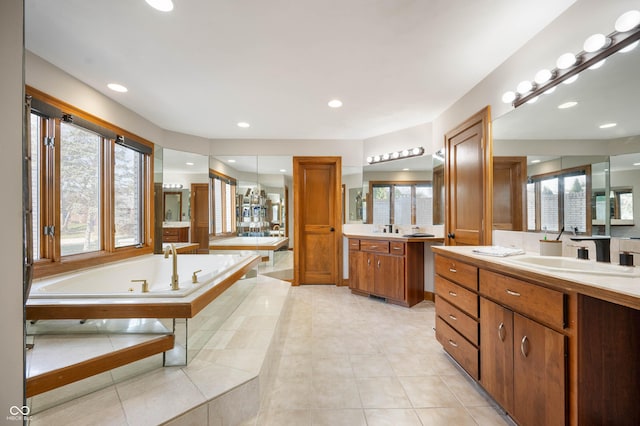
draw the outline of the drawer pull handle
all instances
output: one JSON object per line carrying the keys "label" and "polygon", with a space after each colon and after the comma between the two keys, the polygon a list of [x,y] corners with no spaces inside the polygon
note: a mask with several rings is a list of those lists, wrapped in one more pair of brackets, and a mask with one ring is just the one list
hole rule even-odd
{"label": "drawer pull handle", "polygon": [[377,245],[374,245],[370,246],[370,249],[376,249],[377,247]]}
{"label": "drawer pull handle", "polygon": [[453,273],[457,273],[457,269],[456,271],[455,267],[451,268],[449,268],[449,271]]}
{"label": "drawer pull handle", "polygon": [[393,247],[394,250],[401,250],[401,248],[399,247]]}
{"label": "drawer pull handle", "polygon": [[381,261],[379,260],[378,259],[377,264],[378,269],[380,269]]}
{"label": "drawer pull handle", "polygon": [[526,358],[527,357],[529,352],[529,348],[528,339],[526,335],[522,338],[522,339],[520,347],[522,355]]}
{"label": "drawer pull handle", "polygon": [[504,342],[506,333],[504,327],[504,323],[500,323],[500,324],[498,328],[498,335],[500,340]]}
{"label": "drawer pull handle", "polygon": [[512,296],[520,297],[521,295],[520,293],[507,289],[506,290],[507,294],[508,294]]}
{"label": "drawer pull handle", "polygon": [[457,295],[457,293],[450,291],[449,290],[448,294],[454,297],[458,296]]}
{"label": "drawer pull handle", "polygon": [[458,344],[455,342],[449,339],[448,342],[451,346],[456,347],[458,347]]}
{"label": "drawer pull handle", "polygon": [[367,259],[367,263],[369,267],[371,264],[371,259]]}
{"label": "drawer pull handle", "polygon": [[448,315],[451,320],[456,321],[457,321],[457,317],[456,317],[453,315],[450,314]]}

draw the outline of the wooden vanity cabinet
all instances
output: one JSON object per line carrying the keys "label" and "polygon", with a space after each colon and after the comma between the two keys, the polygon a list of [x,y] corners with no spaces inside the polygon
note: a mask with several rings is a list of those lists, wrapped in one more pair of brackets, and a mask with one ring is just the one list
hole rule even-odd
{"label": "wooden vanity cabinet", "polygon": [[395,241],[376,239],[361,239],[349,238],[349,279],[350,287],[353,293],[373,295],[385,298],[390,302],[406,306],[412,306],[424,300],[424,244],[401,241]]}
{"label": "wooden vanity cabinet", "polygon": [[188,235],[189,231],[189,227],[164,227],[162,237],[163,242],[168,243],[189,242],[189,237]]}
{"label": "wooden vanity cabinet", "polygon": [[435,255],[436,329],[436,337],[443,347],[472,377],[478,380],[480,374],[479,363],[479,327],[478,320],[479,316],[478,303],[478,271],[477,267],[445,257],[441,255]]}
{"label": "wooden vanity cabinet", "polygon": [[567,353],[567,337],[560,332],[565,327],[565,298],[563,293],[490,271],[480,269],[479,275],[480,311],[480,334],[481,384],[520,425],[566,425]]}

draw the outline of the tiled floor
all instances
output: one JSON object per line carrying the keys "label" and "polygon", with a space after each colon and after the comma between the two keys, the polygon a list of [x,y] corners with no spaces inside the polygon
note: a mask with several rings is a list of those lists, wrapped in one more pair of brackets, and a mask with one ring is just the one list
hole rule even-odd
{"label": "tiled floor", "polygon": [[272,382],[263,391],[265,396],[259,415],[242,425],[296,425],[370,425],[504,425],[510,423],[471,381],[448,358],[435,338],[433,329],[435,312],[433,302],[423,302],[410,309],[394,306],[375,299],[352,295],[347,288],[330,286],[303,286],[292,288],[289,296],[294,302],[283,320],[283,339],[274,361]]}

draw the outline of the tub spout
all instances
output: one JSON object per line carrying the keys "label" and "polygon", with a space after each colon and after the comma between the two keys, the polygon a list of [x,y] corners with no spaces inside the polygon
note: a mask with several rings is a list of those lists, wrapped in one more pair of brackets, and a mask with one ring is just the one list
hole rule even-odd
{"label": "tub spout", "polygon": [[172,290],[179,290],[179,284],[177,268],[177,251],[174,244],[170,244],[164,248],[164,258],[168,258],[170,253],[172,256],[172,266],[171,287]]}

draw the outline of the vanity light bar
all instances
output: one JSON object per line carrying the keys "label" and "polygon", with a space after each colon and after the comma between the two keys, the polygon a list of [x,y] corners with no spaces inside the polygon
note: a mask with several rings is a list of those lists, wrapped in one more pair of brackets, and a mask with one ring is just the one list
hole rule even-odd
{"label": "vanity light bar", "polygon": [[367,156],[366,160],[368,164],[372,164],[384,162],[413,157],[420,156],[424,154],[424,147],[417,147],[410,149],[405,149],[401,151],[395,151],[395,152],[372,156]]}
{"label": "vanity light bar", "polygon": [[183,187],[183,185],[182,184],[168,183],[163,183],[163,189],[182,189]]}
{"label": "vanity light bar", "polygon": [[[629,46],[640,39],[640,24],[633,23],[621,28],[617,24],[616,27],[625,31],[615,30],[605,37],[605,44],[598,50],[593,51],[589,42],[587,48],[574,56],[575,60],[570,65],[568,59],[570,53],[563,54],[558,61],[557,67],[544,75],[547,79],[537,75],[533,82],[524,81],[519,84],[517,91],[507,91],[502,97],[503,102],[511,103],[515,108],[541,95],[553,90],[556,86],[572,78],[576,79],[580,72],[599,63],[612,54]],[[638,11],[625,12],[621,17]],[[591,35],[587,40],[594,39]]]}

